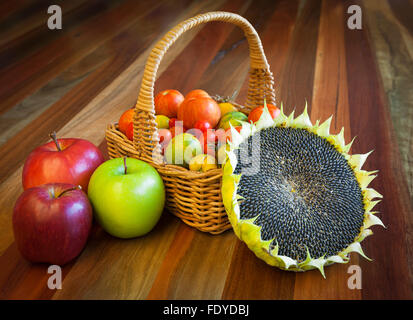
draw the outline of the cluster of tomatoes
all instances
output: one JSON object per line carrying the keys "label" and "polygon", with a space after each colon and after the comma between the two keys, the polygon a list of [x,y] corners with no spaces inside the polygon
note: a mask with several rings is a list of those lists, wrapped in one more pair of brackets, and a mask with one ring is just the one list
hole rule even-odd
{"label": "cluster of tomatoes", "polygon": [[[162,91],[155,96],[154,102],[159,141],[161,145],[163,153],[175,136],[184,133],[189,133],[199,141],[202,148],[202,153],[214,157],[218,154],[219,148],[226,144],[226,142],[231,140],[231,135],[230,126],[232,125],[240,133],[243,120],[254,123],[259,120],[265,106],[260,106],[252,110],[248,117],[237,109],[234,105],[228,102],[216,102],[206,91],[199,89],[193,90],[184,96],[179,91],[171,89]],[[134,111],[131,109],[124,112],[119,120],[119,130],[125,134],[131,140],[133,140],[133,117]],[[274,119],[281,112],[275,105],[267,104],[267,108]]]}

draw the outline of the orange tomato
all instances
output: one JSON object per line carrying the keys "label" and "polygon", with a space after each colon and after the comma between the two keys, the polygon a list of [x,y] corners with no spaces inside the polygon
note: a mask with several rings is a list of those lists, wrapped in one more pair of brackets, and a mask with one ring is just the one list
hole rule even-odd
{"label": "orange tomato", "polygon": [[172,90],[165,90],[161,92],[156,95],[154,100],[155,110],[156,115],[164,115],[170,118],[176,118],[178,110],[180,105],[184,99],[184,97],[179,91],[170,89]]}
{"label": "orange tomato", "polygon": [[206,121],[210,123],[212,128],[215,128],[219,121],[221,116],[221,111],[219,106],[212,98],[206,97],[200,97],[198,98],[192,98],[188,100],[186,99],[181,105],[178,111],[178,120],[183,121],[184,127],[188,129],[194,127],[197,121],[202,120]]}
{"label": "orange tomato", "polygon": [[[250,113],[248,117],[248,122],[252,122],[253,123],[257,122],[260,118],[263,112],[264,108],[264,106],[261,106],[254,108]],[[277,107],[271,104],[267,104],[267,107],[272,119],[276,118],[280,113],[280,109]]]}
{"label": "orange tomato", "polygon": [[186,100],[193,98],[208,97],[210,97],[210,95],[205,91],[201,89],[197,89],[190,91],[185,97]]}
{"label": "orange tomato", "polygon": [[129,124],[129,123],[133,122],[134,113],[134,109],[132,108],[133,109],[126,110],[121,116],[118,123],[119,129],[122,133],[126,134],[127,128]]}
{"label": "orange tomato", "polygon": [[128,125],[125,133],[128,139],[132,141],[133,141],[133,122],[130,122]]}

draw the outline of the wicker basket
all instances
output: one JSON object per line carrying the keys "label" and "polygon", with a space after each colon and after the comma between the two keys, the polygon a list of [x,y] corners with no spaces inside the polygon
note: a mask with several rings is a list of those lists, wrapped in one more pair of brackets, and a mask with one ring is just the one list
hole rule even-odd
{"label": "wicker basket", "polygon": [[250,23],[242,17],[236,14],[225,12],[211,12],[198,15],[181,23],[170,31],[155,45],[147,61],[135,110],[133,134],[133,142],[118,130],[117,124],[110,125],[106,132],[109,156],[113,158],[118,157],[133,157],[147,162],[154,166],[163,178],[167,193],[166,206],[169,211],[180,218],[187,224],[201,231],[213,234],[219,234],[231,228],[221,198],[221,184],[222,172],[221,168],[208,171],[204,173],[190,171],[179,166],[165,164],[161,151],[155,118],[154,99],[154,85],[158,68],[163,56],[172,44],[186,31],[194,27],[209,21],[220,21],[232,23],[240,27],[243,31],[248,41],[250,54],[250,73],[248,95],[247,99],[241,111],[248,114],[252,108],[263,104],[264,97],[268,103],[274,103],[273,77],[268,65],[259,36]]}

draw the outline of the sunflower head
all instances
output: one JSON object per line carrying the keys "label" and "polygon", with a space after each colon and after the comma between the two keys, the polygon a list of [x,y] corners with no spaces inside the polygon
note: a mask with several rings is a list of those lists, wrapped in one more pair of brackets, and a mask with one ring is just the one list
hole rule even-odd
{"label": "sunflower head", "polygon": [[384,225],[372,210],[382,196],[368,185],[376,176],[376,171],[370,172],[361,169],[370,153],[350,155],[349,151],[352,143],[346,144],[344,138],[344,128],[336,135],[330,134],[331,117],[323,123],[317,121],[313,126],[308,115],[306,106],[303,113],[295,118],[293,113],[285,116],[282,105],[280,115],[273,120],[266,107],[257,124],[243,123],[240,133],[231,127],[232,140],[223,169],[222,193],[224,205],[236,235],[260,258],[269,264],[289,271],[304,271],[317,268],[324,277],[324,266],[334,263],[348,263],[350,252],[357,252],[367,259],[359,243],[366,237],[372,234],[370,227],[374,225]]}

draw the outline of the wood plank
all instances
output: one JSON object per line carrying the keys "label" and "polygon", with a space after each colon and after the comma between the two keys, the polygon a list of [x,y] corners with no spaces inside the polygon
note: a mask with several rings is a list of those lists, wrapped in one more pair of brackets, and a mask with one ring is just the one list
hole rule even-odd
{"label": "wood plank", "polygon": [[[135,21],[156,9],[163,2],[156,2],[155,5],[148,2],[134,1],[129,0],[114,9],[103,13],[87,21],[71,31],[71,32],[57,39],[47,46],[38,51],[31,56],[20,63],[4,69],[0,76],[0,112],[4,112],[9,109],[17,103],[43,86],[49,81],[72,64],[77,62],[100,45],[123,31]],[[97,31],[96,26],[100,26]],[[112,27],[116,24],[116,28]],[[61,48],[69,48],[64,50]]]}
{"label": "wood plank", "polygon": [[[42,26],[47,30],[47,21],[50,15],[47,12],[48,8],[51,4],[45,1],[37,1],[35,9],[31,12],[27,12],[23,15],[19,15],[17,20],[11,21],[9,19],[3,20],[0,24],[0,49],[3,50],[4,46],[9,43],[27,33],[30,33],[32,30]],[[62,18],[65,18],[65,14],[75,9],[82,4],[85,0],[76,0],[68,2],[65,2],[61,0],[55,0],[53,4],[61,7],[62,11]]]}
{"label": "wood plank", "polygon": [[413,112],[412,104],[413,98],[413,76],[411,70],[413,70],[413,50],[409,49],[410,45],[413,49],[413,36],[410,34],[393,14],[388,2],[376,2],[368,1],[364,3],[366,10],[366,20],[370,26],[371,38],[379,70],[382,77],[384,89],[388,98],[390,113],[396,135],[410,195],[410,201],[413,206],[413,203]]}
{"label": "wood plank", "polygon": [[[293,39],[288,52],[288,56],[283,72],[278,79],[280,84],[279,92],[277,94],[279,103],[283,103],[286,111],[291,112],[295,107],[297,112],[302,111],[306,101],[311,101],[312,97],[316,51],[317,45],[318,29],[321,7],[321,1],[309,0],[301,4],[293,34]],[[309,107],[309,112],[312,110]]]}
{"label": "wood plank", "polygon": [[[73,5],[82,0],[75,0],[77,1],[64,2],[62,8],[62,17],[63,25],[62,29],[50,31],[47,26],[46,22],[47,15],[45,9],[38,13],[43,19],[39,25],[29,30],[28,32],[21,34],[21,29],[15,29],[19,32],[20,36],[14,35],[11,40],[3,44],[0,48],[0,70],[9,68],[23,59],[32,55],[43,47],[48,45],[63,35],[69,34],[72,30],[81,24],[105,11],[109,11],[123,0],[116,0],[105,3],[99,0],[83,1],[76,6]],[[6,30],[10,38],[13,34],[12,31]],[[25,22],[24,16],[19,19]]]}
{"label": "wood plank", "polygon": [[16,12],[20,11],[28,6],[28,5],[33,4],[33,1],[27,0],[17,0],[13,1],[2,1],[0,4],[0,21],[4,21],[5,18],[16,14]]}
{"label": "wood plank", "polygon": [[0,193],[2,196],[0,199],[0,235],[1,233],[0,242],[0,255],[11,245],[14,240],[13,232],[12,227],[12,214],[15,202],[23,190],[21,183],[22,167],[12,173],[10,177],[4,182],[0,184]]}
{"label": "wood plank", "polygon": [[62,289],[54,293],[53,299],[144,299],[146,296],[168,248],[180,224],[178,220],[165,212],[154,229],[146,236],[128,240],[113,238],[101,229],[96,235],[90,239],[87,246],[62,283]]}
{"label": "wood plank", "polygon": [[156,299],[217,299],[221,296],[223,287],[225,283],[225,278],[228,268],[228,261],[233,252],[234,236],[233,232],[226,232],[220,235],[211,235],[197,231],[190,227],[180,222],[180,226],[155,279],[147,298],[151,300]]}
{"label": "wood plank", "polygon": [[[353,145],[353,153],[364,153],[374,148],[375,152],[370,156],[365,166],[366,170],[379,170],[379,177],[370,185],[384,195],[384,200],[377,206],[377,210],[384,213],[379,215],[388,229],[374,228],[375,235],[363,241],[364,252],[375,261],[371,262],[360,259],[360,266],[363,272],[363,286],[362,295],[363,299],[412,299],[412,280],[409,274],[408,256],[411,261],[412,226],[411,215],[412,211],[410,206],[406,183],[403,178],[398,149],[390,119],[390,116],[381,81],[365,27],[361,31],[345,29],[346,52],[351,132],[359,137]],[[344,7],[351,4],[346,1]]]}
{"label": "wood plank", "polygon": [[[407,29],[411,36],[412,38],[413,36],[413,22],[411,14],[412,14],[413,10],[413,5],[411,2],[407,1],[389,1],[387,2],[398,21]],[[369,1],[365,4],[373,4],[373,2]]]}
{"label": "wood plank", "polygon": [[[64,71],[36,92],[25,99],[4,113],[0,115],[0,146],[5,143],[55,103],[62,98],[89,76],[100,68],[108,68],[110,66],[114,76],[120,71],[116,70],[117,66],[107,62],[113,60],[113,56],[117,54],[117,50],[124,48],[126,52],[130,46],[123,41],[111,41],[111,46],[103,45],[81,60]],[[119,64],[118,69],[124,66]],[[78,107],[83,106],[78,103]],[[76,109],[71,111],[76,112]]]}

